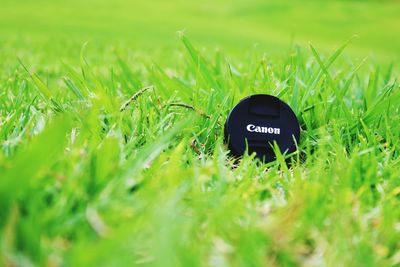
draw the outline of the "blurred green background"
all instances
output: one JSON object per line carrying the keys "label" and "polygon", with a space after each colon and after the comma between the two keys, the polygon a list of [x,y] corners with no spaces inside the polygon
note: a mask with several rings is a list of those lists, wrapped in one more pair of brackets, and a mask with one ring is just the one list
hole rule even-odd
{"label": "blurred green background", "polygon": [[[311,42],[315,46],[327,52],[343,43],[354,35],[359,35],[345,51],[355,57],[363,58],[367,56],[372,59],[383,63],[398,62],[400,58],[400,1],[265,1],[261,0],[235,1],[218,0],[192,1],[174,0],[170,1],[86,0],[53,1],[47,0],[1,0],[0,15],[0,43],[18,40],[15,45],[28,45],[32,41],[43,44],[42,49],[55,49],[56,44],[75,45],[80,46],[87,41],[96,44],[121,44],[140,49],[156,49],[177,46],[176,31],[185,30],[193,42],[208,48],[218,48],[236,54],[257,45],[266,52],[273,54],[287,51],[293,43],[304,46]],[[56,52],[62,54],[63,48]]]}

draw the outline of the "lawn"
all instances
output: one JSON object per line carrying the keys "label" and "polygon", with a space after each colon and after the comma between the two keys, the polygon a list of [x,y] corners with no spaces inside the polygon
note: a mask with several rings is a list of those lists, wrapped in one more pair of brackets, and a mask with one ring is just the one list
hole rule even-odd
{"label": "lawn", "polygon": [[[0,266],[350,266],[400,266],[400,90],[399,86],[400,38],[400,3],[396,1],[278,1],[196,1],[60,0],[1,0],[0,9]],[[224,124],[229,111],[243,98],[256,92],[278,96],[292,107],[301,125],[301,134],[298,151],[290,155],[277,153],[275,162],[262,163],[249,154],[238,160],[232,159],[224,142]]]}

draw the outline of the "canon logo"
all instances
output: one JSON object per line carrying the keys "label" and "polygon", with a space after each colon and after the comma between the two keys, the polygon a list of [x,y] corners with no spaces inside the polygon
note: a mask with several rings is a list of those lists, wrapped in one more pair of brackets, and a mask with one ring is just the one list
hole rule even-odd
{"label": "canon logo", "polygon": [[249,132],[266,133],[279,135],[280,133],[280,128],[266,127],[260,126],[256,126],[252,124],[248,124],[246,128]]}

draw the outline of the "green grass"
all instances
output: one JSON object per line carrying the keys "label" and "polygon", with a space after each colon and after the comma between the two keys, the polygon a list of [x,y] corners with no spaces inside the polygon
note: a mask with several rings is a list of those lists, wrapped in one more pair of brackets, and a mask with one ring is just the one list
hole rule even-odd
{"label": "green grass", "polygon": [[[398,79],[400,6],[396,1],[283,1],[278,4],[263,1],[169,2],[140,3],[125,1],[64,1],[28,0],[18,2],[3,0],[0,17],[0,266],[375,266],[400,266],[400,91]],[[223,125],[228,112],[242,98],[256,92],[279,96],[293,108],[301,124],[301,138],[298,151],[292,155],[278,155],[275,162],[263,164],[246,154],[239,163],[231,159],[223,140]],[[174,33],[185,28],[186,34]]]}

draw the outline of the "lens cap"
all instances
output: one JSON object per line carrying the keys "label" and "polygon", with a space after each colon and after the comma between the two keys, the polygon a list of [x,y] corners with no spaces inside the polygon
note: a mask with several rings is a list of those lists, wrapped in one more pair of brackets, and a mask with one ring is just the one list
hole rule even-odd
{"label": "lens cap", "polygon": [[282,153],[291,153],[296,151],[296,145],[299,141],[300,133],[300,129],[298,121],[294,112],[289,106],[278,98],[267,94],[257,94],[245,98],[238,103],[231,111],[225,123],[225,139],[232,155],[236,157],[241,157],[246,151],[246,147],[249,154],[256,153],[256,157],[265,162],[269,162],[275,160],[275,154],[272,147],[275,140]]}

